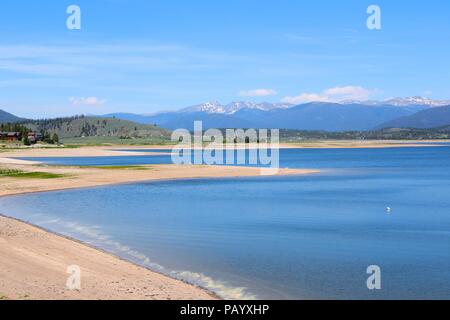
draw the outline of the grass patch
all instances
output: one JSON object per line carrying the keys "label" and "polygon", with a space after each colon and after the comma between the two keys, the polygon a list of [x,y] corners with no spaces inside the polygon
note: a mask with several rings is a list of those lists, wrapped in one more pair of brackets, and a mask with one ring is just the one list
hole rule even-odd
{"label": "grass patch", "polygon": [[61,178],[65,176],[66,175],[61,174],[57,174],[45,172],[27,172],[19,170],[4,169],[0,169],[0,178],[3,177],[21,178],[36,179],[50,179]]}

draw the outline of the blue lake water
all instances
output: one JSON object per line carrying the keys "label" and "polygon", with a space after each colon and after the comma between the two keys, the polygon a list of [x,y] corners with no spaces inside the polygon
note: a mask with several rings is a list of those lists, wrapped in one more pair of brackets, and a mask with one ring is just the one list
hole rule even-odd
{"label": "blue lake water", "polygon": [[[329,168],[333,169],[340,168],[387,168],[424,165],[428,162],[428,157],[432,156],[439,166],[447,164],[447,159],[442,157],[442,149],[448,150],[446,145],[442,147],[411,147],[376,149],[344,149],[340,148],[336,149],[280,149],[280,166],[283,168]],[[163,155],[154,154],[156,155],[130,156],[90,157],[23,157],[18,159],[25,160],[38,161],[50,165],[87,166],[133,165],[154,164],[172,164],[171,154]],[[170,152],[170,150],[163,149],[159,150],[129,150],[135,152]],[[407,161],[409,157],[414,157],[413,161]],[[247,156],[248,161],[248,151]]]}
{"label": "blue lake water", "polygon": [[[84,241],[148,267],[204,286],[227,298],[308,299],[316,298],[327,299],[450,299],[450,147],[410,147],[387,149],[324,149],[282,150],[281,167],[327,169],[322,174],[305,176],[190,180],[143,183],[0,198],[0,212]],[[88,165],[135,164],[155,157],[114,157],[102,159],[57,159],[58,164]],[[369,291],[366,285],[366,268],[371,265],[379,265],[382,272],[382,291]],[[170,161],[170,156],[162,156],[157,161]],[[393,208],[389,215],[385,207]]]}

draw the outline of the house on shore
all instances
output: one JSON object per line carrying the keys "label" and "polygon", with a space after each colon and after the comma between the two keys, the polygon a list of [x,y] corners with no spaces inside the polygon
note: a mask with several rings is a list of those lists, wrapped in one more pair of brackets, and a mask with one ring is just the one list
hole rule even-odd
{"label": "house on shore", "polygon": [[0,140],[11,142],[21,141],[22,139],[22,134],[19,132],[0,132]]}
{"label": "house on shore", "polygon": [[33,132],[29,132],[28,135],[28,139],[31,144],[34,144],[38,142],[43,140],[43,135],[39,133]]}
{"label": "house on shore", "polygon": [[[0,140],[2,141],[13,142],[17,142],[22,141],[23,136],[22,133],[18,132],[0,132]],[[29,132],[26,136],[31,144],[34,144],[38,142],[43,140],[43,135],[39,133],[33,132]]]}

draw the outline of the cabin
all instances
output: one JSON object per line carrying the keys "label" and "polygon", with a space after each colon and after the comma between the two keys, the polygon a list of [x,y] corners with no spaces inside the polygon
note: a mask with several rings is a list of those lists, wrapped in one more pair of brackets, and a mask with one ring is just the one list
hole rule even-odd
{"label": "cabin", "polygon": [[35,144],[37,141],[36,137],[36,133],[32,132],[29,132],[28,135],[28,140],[30,143],[31,144]]}
{"label": "cabin", "polygon": [[[22,137],[22,133],[18,132],[0,132],[0,140],[2,141],[15,142],[22,141],[23,135]],[[27,137],[30,143],[33,144],[43,140],[43,135],[40,133],[32,132],[27,133]]]}
{"label": "cabin", "polygon": [[28,139],[31,144],[35,144],[36,143],[43,140],[43,135],[39,133],[33,132],[29,132],[28,135]]}
{"label": "cabin", "polygon": [[4,140],[10,142],[21,141],[22,139],[22,134],[19,132],[0,132],[0,140]]}

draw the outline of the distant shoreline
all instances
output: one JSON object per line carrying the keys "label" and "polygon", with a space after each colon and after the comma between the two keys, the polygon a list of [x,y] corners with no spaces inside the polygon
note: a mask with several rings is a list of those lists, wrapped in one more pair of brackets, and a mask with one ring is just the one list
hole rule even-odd
{"label": "distant shoreline", "polygon": [[[164,152],[144,152],[140,151],[132,152],[135,150],[170,150],[177,146],[174,144],[167,144],[163,145],[126,145],[78,146],[74,148],[70,147],[58,147],[36,146],[29,148],[24,147],[18,148],[6,148],[0,149],[0,158],[12,158],[53,157],[100,157],[107,156],[111,157],[141,155],[153,156],[162,155],[169,155]],[[432,147],[443,146],[442,143],[450,143],[450,140],[306,140],[301,142],[291,142],[293,143],[282,142],[278,145],[280,149],[302,149],[327,148],[332,149],[339,148],[348,149],[371,148],[389,148],[412,147]],[[228,145],[224,144],[223,149],[236,148],[259,148],[260,144],[236,144]],[[208,144],[204,144],[203,148],[207,148]],[[194,145],[192,149],[197,149]]]}

